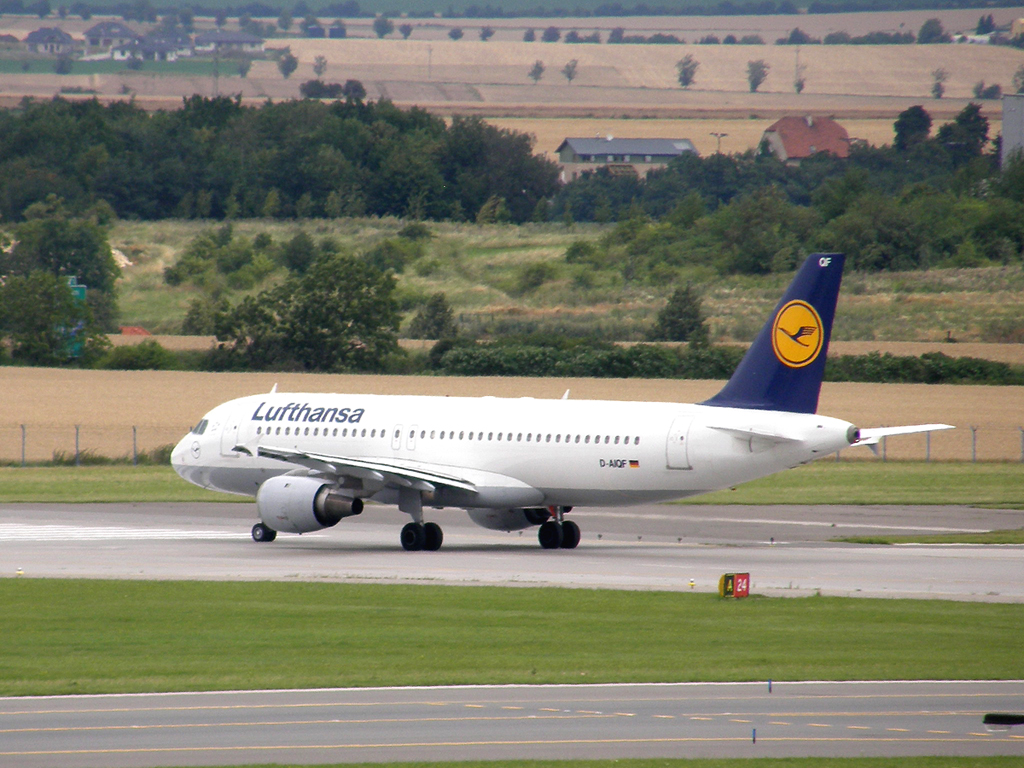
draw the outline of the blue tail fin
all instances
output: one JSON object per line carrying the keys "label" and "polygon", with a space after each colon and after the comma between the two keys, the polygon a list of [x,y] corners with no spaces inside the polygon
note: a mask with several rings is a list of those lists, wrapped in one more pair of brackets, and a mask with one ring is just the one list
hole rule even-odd
{"label": "blue tail fin", "polygon": [[703,405],[807,413],[816,412],[844,262],[844,254],[812,254],[803,264],[773,313],[723,389]]}

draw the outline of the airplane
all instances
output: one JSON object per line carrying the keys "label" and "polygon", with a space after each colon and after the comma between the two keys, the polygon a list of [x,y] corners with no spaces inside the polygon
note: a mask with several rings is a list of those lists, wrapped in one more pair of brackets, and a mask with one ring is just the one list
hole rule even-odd
{"label": "airplane", "polygon": [[256,542],[272,542],[279,532],[301,534],[329,528],[363,512],[366,500],[395,505],[412,519],[400,530],[403,549],[437,551],[444,535],[438,523],[425,520],[425,509],[461,508],[481,527],[509,532],[534,527],[544,549],[573,549],[580,543],[580,527],[565,516],[578,507],[620,506],[672,500],[736,486],[859,445],[875,447],[882,437],[953,428],[943,423],[860,430],[849,422],[816,414],[844,261],[843,254],[813,254],[806,260],[729,381],[717,394],[700,404],[584,400],[558,399],[299,393],[270,392],[232,400],[214,408],[175,447],[170,461],[180,477],[203,488],[255,497],[259,520],[251,530]]}

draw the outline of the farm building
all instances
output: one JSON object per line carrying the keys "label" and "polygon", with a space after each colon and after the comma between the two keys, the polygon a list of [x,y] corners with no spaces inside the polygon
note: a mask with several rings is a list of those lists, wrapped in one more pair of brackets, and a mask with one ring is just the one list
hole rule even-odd
{"label": "farm building", "polygon": [[826,152],[841,158],[848,157],[851,140],[846,129],[830,117],[817,117],[809,115],[804,117],[790,116],[781,118],[766,129],[761,140],[761,147],[788,165],[798,165],[800,161],[818,153]]}
{"label": "farm building", "polygon": [[136,32],[126,25],[117,21],[105,21],[97,24],[85,31],[84,36],[88,47],[95,48],[102,48],[110,50],[116,47],[129,45],[140,37]]}
{"label": "farm building", "polygon": [[28,47],[30,51],[37,53],[61,54],[73,52],[75,46],[75,42],[71,35],[58,28],[43,27],[28,34],[24,41]]}
{"label": "farm building", "polygon": [[672,159],[689,152],[697,154],[696,148],[689,139],[651,139],[617,138],[608,136],[592,138],[565,138],[556,150],[562,170],[561,179],[563,183],[574,180],[583,172],[606,167],[613,173],[624,173],[645,175],[652,169],[664,167]]}
{"label": "farm building", "polygon": [[264,42],[262,38],[242,32],[217,30],[208,32],[197,34],[194,43],[196,53],[216,53],[220,54],[233,53],[261,53],[264,49]]}

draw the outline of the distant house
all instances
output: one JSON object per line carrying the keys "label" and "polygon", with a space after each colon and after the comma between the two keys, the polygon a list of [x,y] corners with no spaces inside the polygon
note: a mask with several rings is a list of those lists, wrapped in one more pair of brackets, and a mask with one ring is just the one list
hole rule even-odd
{"label": "distant house", "polygon": [[139,42],[142,49],[154,52],[160,51],[165,58],[161,59],[171,61],[179,58],[193,56],[193,40],[189,35],[182,32],[157,29],[142,37]]}
{"label": "distant house", "polygon": [[196,53],[208,53],[229,54],[240,53],[257,54],[264,51],[264,40],[259,37],[242,32],[216,30],[196,35],[194,43]]}
{"label": "distant house", "polygon": [[562,167],[561,180],[565,182],[574,180],[584,171],[608,168],[610,172],[645,175],[652,169],[664,167],[669,161],[686,153],[698,154],[690,139],[668,139],[660,138],[648,139],[616,138],[608,136],[592,138],[565,138],[556,150]]}
{"label": "distant house", "polygon": [[320,24],[311,24],[303,27],[303,33],[306,38],[323,38],[327,37],[327,30]]}
{"label": "distant house", "polygon": [[118,61],[126,61],[132,59],[140,59],[146,61],[175,62],[181,54],[178,46],[172,43],[158,40],[141,39],[124,45],[114,47],[111,51],[111,58]]}
{"label": "distant house", "polygon": [[331,39],[339,39],[346,38],[347,34],[347,28],[342,20],[336,20],[328,30],[328,37]]}
{"label": "distant house", "polygon": [[105,21],[97,24],[85,31],[84,35],[87,46],[93,48],[102,48],[110,50],[116,47],[128,45],[141,37],[127,25],[117,21]]}
{"label": "distant house", "polygon": [[29,33],[24,41],[31,52],[37,53],[58,54],[70,53],[75,47],[74,37],[58,28],[50,28],[44,27]]}
{"label": "distant house", "polygon": [[826,152],[840,158],[847,158],[849,154],[851,140],[846,129],[830,117],[816,117],[808,115],[804,117],[790,116],[781,118],[766,129],[761,140],[762,149],[772,154],[788,165],[799,165],[800,161],[818,153]]}

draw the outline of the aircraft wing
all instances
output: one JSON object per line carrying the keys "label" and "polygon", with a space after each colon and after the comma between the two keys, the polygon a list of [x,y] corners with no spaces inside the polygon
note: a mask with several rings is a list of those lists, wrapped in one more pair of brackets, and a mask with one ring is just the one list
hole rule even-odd
{"label": "aircraft wing", "polygon": [[258,456],[285,461],[317,471],[338,476],[349,476],[364,479],[377,479],[394,486],[415,488],[419,490],[432,490],[434,486],[446,486],[476,493],[477,487],[471,481],[429,468],[419,467],[399,463],[383,462],[261,446],[257,451]]}
{"label": "aircraft wing", "polygon": [[877,445],[882,438],[888,436],[919,433],[937,431],[956,428],[954,426],[945,424],[925,424],[923,425],[916,425],[862,429],[859,432],[860,438],[851,445],[858,446],[864,445],[869,446]]}

